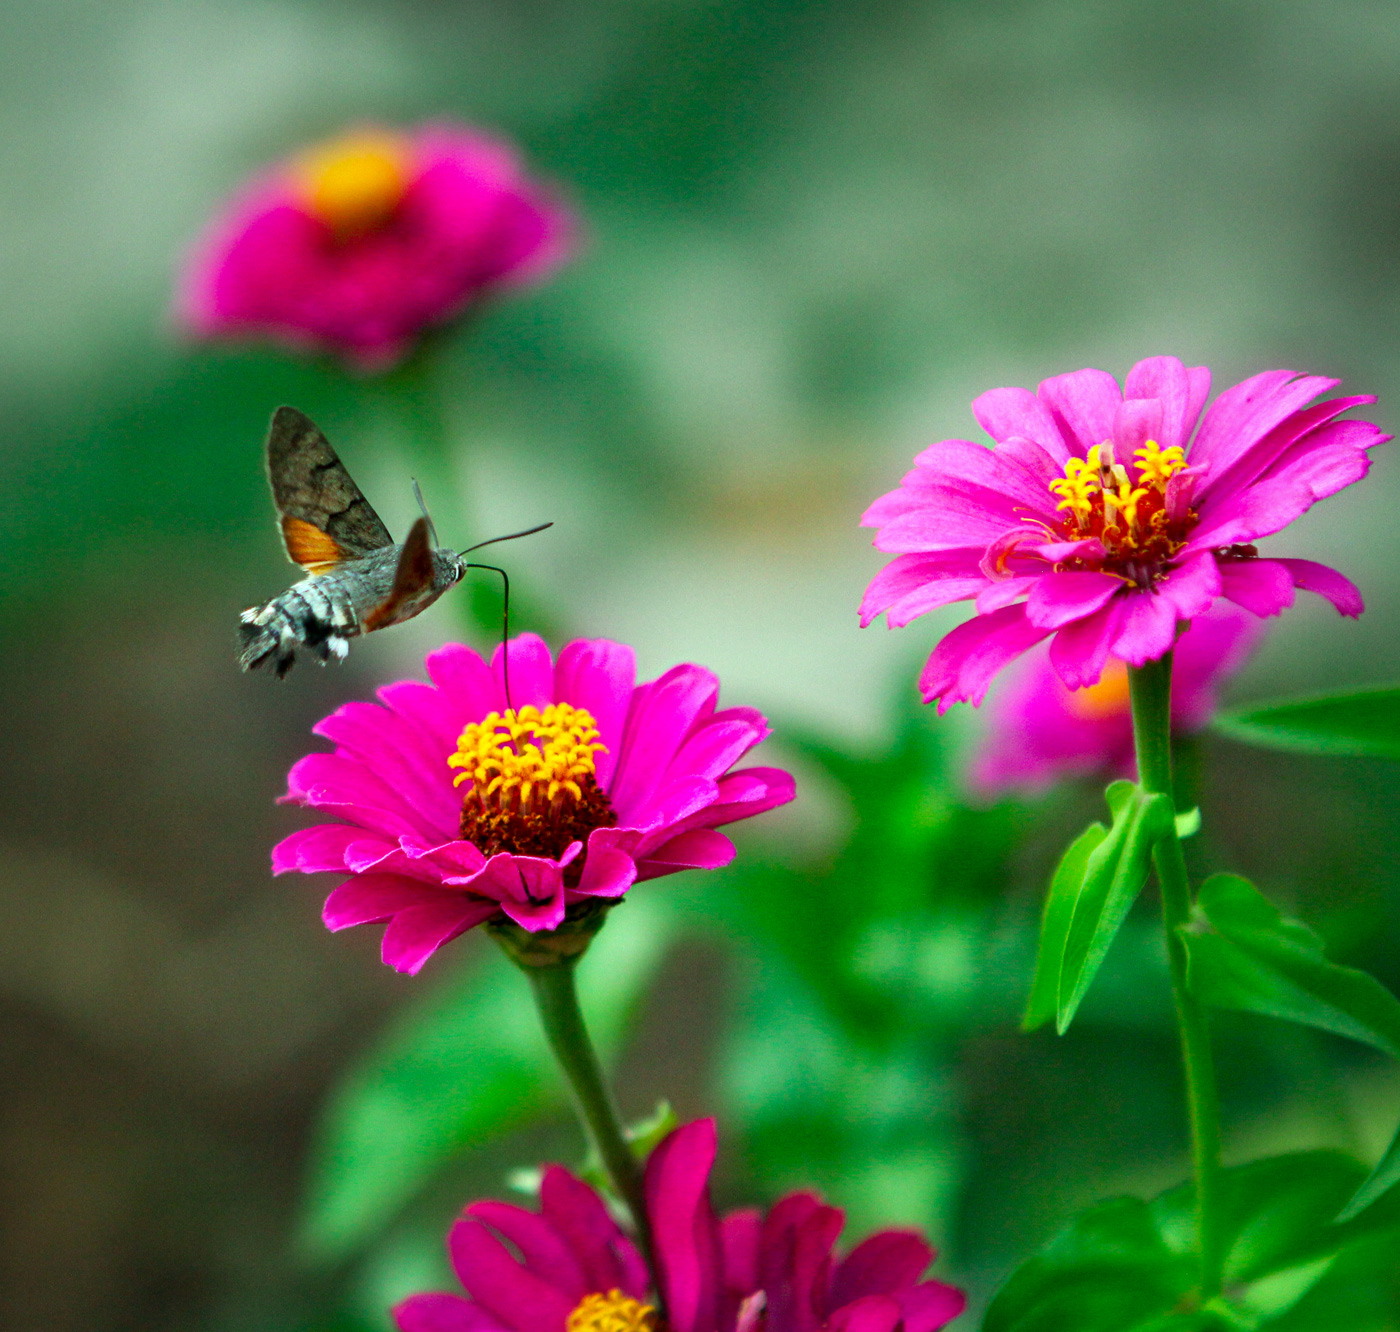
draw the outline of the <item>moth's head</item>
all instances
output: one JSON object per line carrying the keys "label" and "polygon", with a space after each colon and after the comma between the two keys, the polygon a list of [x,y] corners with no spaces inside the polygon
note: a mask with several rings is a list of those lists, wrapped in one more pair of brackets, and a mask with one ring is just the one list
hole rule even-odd
{"label": "moth's head", "polygon": [[453,586],[462,579],[466,571],[467,565],[463,556],[447,548],[437,548],[432,551],[433,567],[433,585],[436,590],[443,591]]}

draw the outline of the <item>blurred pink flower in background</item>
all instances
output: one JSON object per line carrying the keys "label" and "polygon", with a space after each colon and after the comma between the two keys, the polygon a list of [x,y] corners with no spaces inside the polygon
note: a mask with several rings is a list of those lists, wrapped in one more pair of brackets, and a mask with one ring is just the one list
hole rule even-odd
{"label": "blurred pink flower in background", "polygon": [[635,882],[690,869],[728,865],[735,847],[717,828],[791,801],[795,786],[788,772],[768,767],[730,768],[770,733],[763,714],[745,706],[717,710],[719,680],[703,667],[684,663],[639,686],[632,648],[606,640],[576,640],[563,647],[556,663],[542,638],[527,633],[509,641],[510,705],[506,697],[501,646],[489,664],[468,647],[451,643],[427,655],[428,683],[406,679],[378,690],[379,703],[348,702],[313,728],[336,748],[308,755],[292,767],[284,800],[341,819],[295,832],[273,849],[273,872],[349,874],[325,902],[323,918],[330,930],[387,921],[382,958],[398,970],[415,974],[439,947],[499,913],[530,932],[556,929],[570,903],[621,897]]}
{"label": "blurred pink flower in background", "polygon": [[[984,725],[968,773],[969,784],[977,795],[993,799],[1014,790],[1035,791],[1069,778],[1096,774],[1136,777],[1127,667],[1120,659],[1110,659],[1096,684],[1072,691],[1063,684],[1045,652],[1036,652],[1022,659],[990,697],[984,711]],[[1174,733],[1191,733],[1207,726],[1218,706],[1218,685],[1243,666],[1263,636],[1265,625],[1242,609],[1221,604],[1195,620],[1176,642],[1172,683],[1172,724]]]}
{"label": "blurred pink flower in background", "polygon": [[426,1293],[408,1298],[393,1310],[400,1332],[780,1332],[935,1332],[963,1312],[963,1292],[942,1282],[921,1279],[936,1254],[920,1235],[910,1230],[878,1231],[839,1260],[833,1252],[844,1223],[843,1213],[809,1193],[788,1194],[764,1216],[755,1209],[715,1217],[709,1194],[709,1177],[718,1151],[714,1120],[699,1120],[676,1129],[653,1152],[644,1171],[647,1212],[655,1248],[656,1284],[652,1284],[634,1242],[619,1228],[594,1190],[561,1167],[549,1167],[542,1178],[539,1212],[487,1200],[469,1205],[448,1236],[448,1248],[455,1273],[467,1293]]}
{"label": "blurred pink flower in background", "polygon": [[935,443],[921,453],[899,487],[870,505],[861,522],[879,529],[874,545],[897,556],[871,582],[860,609],[863,625],[884,613],[891,628],[955,601],[975,599],[976,614],[943,637],[930,656],[919,683],[926,703],[980,702],[992,678],[1017,657],[1053,634],[1048,660],[1070,688],[1095,684],[1111,657],[1138,667],[1170,650],[1179,629],[1223,597],[1261,616],[1279,614],[1302,587],[1326,598],[1344,615],[1359,616],[1364,606],[1355,586],[1337,571],[1309,560],[1261,557],[1253,542],[1282,530],[1318,501],[1362,479],[1369,467],[1368,449],[1390,438],[1369,422],[1337,418],[1374,397],[1339,398],[1307,405],[1340,381],[1279,370],[1264,372],[1225,390],[1201,416],[1210,389],[1210,371],[1158,356],[1135,364],[1123,385],[1101,370],[1085,369],[1045,380],[1036,392],[1004,387],[980,395],[971,410],[995,447],[957,439]]}
{"label": "blurred pink flower in background", "polygon": [[212,221],[183,268],[176,299],[176,317],[186,330],[200,338],[264,337],[299,350],[333,352],[364,371],[383,370],[402,358],[425,329],[448,322],[496,290],[542,278],[569,257],[575,240],[572,217],[547,189],[527,177],[513,148],[475,129],[438,123],[407,132],[365,127],[280,163],[241,189]]}

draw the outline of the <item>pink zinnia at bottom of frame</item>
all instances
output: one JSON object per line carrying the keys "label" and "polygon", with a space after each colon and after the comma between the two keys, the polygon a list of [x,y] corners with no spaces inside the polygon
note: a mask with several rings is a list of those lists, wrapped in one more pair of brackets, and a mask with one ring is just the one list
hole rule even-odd
{"label": "pink zinnia at bottom of frame", "polygon": [[677,1129],[651,1154],[645,1176],[647,1210],[655,1247],[656,1279],[652,1280],[634,1242],[618,1226],[594,1191],[560,1166],[550,1166],[543,1175],[539,1212],[491,1200],[469,1205],[448,1236],[452,1266],[466,1293],[428,1293],[410,1297],[393,1310],[399,1332],[662,1332],[934,1332],[959,1316],[966,1303],[961,1291],[940,1281],[921,1280],[935,1253],[918,1233],[908,1230],[879,1231],[839,1259],[834,1252],[844,1215],[808,1192],[787,1195],[766,1214],[747,1209],[718,1218],[711,1207],[708,1184],[718,1147],[714,1121],[700,1120]]}
{"label": "pink zinnia at bottom of frame", "polygon": [[[1097,684],[1074,691],[1065,687],[1045,651],[1038,651],[1021,660],[984,706],[985,723],[968,772],[969,783],[977,795],[991,799],[1014,790],[1036,791],[1068,778],[1098,774],[1132,777],[1136,774],[1127,665],[1120,660],[1109,660]],[[1173,659],[1172,730],[1183,734],[1204,729],[1218,708],[1218,686],[1244,665],[1264,634],[1264,624],[1243,610],[1221,604],[1193,622],[1176,642]]]}

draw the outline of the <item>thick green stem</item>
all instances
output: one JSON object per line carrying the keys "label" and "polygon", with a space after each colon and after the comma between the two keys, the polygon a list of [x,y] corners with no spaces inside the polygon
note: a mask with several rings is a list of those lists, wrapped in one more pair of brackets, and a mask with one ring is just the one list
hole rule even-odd
{"label": "thick green stem", "polygon": [[580,1120],[617,1193],[631,1212],[637,1234],[649,1263],[653,1252],[647,1217],[641,1167],[625,1136],[618,1110],[587,1031],[580,1008],[574,974],[577,956],[546,966],[525,965],[546,1037],[564,1072]]}
{"label": "thick green stem", "polygon": [[[1187,922],[1193,900],[1181,843],[1173,830],[1156,844],[1153,857],[1160,888],[1167,950],[1184,1062],[1196,1190],[1196,1219],[1201,1261],[1201,1302],[1221,1294],[1223,1261],[1219,1206],[1221,1155],[1218,1099],[1206,1010],[1187,990],[1187,955],[1177,928]],[[1130,670],[1133,724],[1140,783],[1148,792],[1173,794],[1170,719],[1172,657],[1169,653],[1157,661]]]}

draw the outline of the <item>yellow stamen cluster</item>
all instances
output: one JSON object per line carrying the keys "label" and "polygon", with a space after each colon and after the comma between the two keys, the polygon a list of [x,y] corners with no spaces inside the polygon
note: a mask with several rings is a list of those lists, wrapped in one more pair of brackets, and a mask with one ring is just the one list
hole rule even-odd
{"label": "yellow stamen cluster", "polygon": [[566,1321],[566,1332],[654,1332],[657,1322],[656,1308],[623,1294],[619,1289],[614,1288],[605,1294],[595,1293],[587,1295],[570,1313]]}
{"label": "yellow stamen cluster", "polygon": [[409,148],[402,138],[384,131],[364,130],[332,141],[306,152],[293,169],[306,205],[340,240],[362,235],[384,224],[398,208],[409,182]]}
{"label": "yellow stamen cluster", "polygon": [[454,778],[454,786],[471,781],[480,800],[525,811],[559,804],[562,798],[583,799],[583,784],[595,779],[595,753],[605,749],[591,713],[566,703],[551,703],[541,710],[532,705],[488,714],[481,722],[468,724],[459,738],[457,751],[447,759],[450,767],[465,769]]}
{"label": "yellow stamen cluster", "polygon": [[[1091,447],[1084,458],[1071,458],[1065,463],[1064,476],[1049,482],[1049,489],[1058,499],[1056,511],[1065,514],[1063,537],[1072,541],[1094,536],[1102,542],[1111,565],[1121,564],[1123,575],[1138,583],[1151,576],[1150,569],[1176,552],[1196,516],[1177,502],[1168,510],[1167,491],[1169,480],[1188,465],[1180,445],[1164,449],[1152,439],[1134,452],[1131,464],[1117,462],[1111,441]],[[1080,567],[1073,562],[1063,567]]]}

